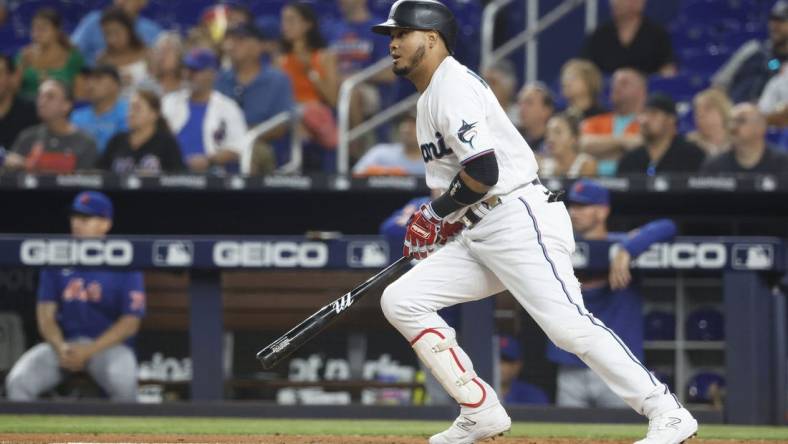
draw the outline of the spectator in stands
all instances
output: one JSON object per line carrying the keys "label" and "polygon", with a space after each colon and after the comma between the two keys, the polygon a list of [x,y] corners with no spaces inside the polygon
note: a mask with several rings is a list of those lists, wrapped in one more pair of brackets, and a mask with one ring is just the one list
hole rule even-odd
{"label": "spectator in stands", "polygon": [[640,131],[643,137],[644,145],[627,153],[621,158],[618,168],[618,174],[645,174],[652,176],[659,173],[689,172],[697,172],[704,160],[705,154],[700,148],[688,141],[678,133],[677,113],[675,102],[668,96],[660,93],[656,93],[650,96],[644,111],[638,116]]}
{"label": "spectator in stands", "polygon": [[545,153],[538,157],[540,175],[575,178],[583,176],[595,176],[597,169],[596,160],[587,153],[579,152],[579,122],[573,115],[564,113],[554,115],[547,123],[546,149]]}
{"label": "spectator in stands", "polygon": [[[676,234],[676,225],[669,219],[656,220],[628,233],[608,232],[607,223],[610,211],[608,190],[592,180],[582,179],[573,184],[568,196],[569,211],[576,240],[582,241],[611,241],[618,244],[607,272],[580,272],[576,275],[581,282],[583,299],[586,308],[615,333],[638,359],[643,360],[643,331],[642,298],[633,282],[630,270],[631,262],[655,243],[671,240]],[[576,356],[562,350],[548,342],[547,357],[558,365],[556,404],[563,407],[626,407],[625,403],[609,389],[599,377],[595,374]]]}
{"label": "spectator in stands", "polygon": [[142,174],[158,174],[164,172],[176,172],[184,169],[181,153],[177,141],[168,127],[166,122],[161,114],[159,97],[153,92],[146,90],[138,90],[132,96],[129,107],[128,120],[129,131],[116,134],[108,143],[106,148],[97,165],[99,168],[121,174],[137,173]]}
{"label": "spectator in stands", "polygon": [[502,59],[484,70],[483,75],[484,80],[486,81],[504,110],[505,110],[510,119],[516,126],[520,126],[520,119],[519,108],[516,102],[515,95],[518,81],[513,63],[506,59]]}
{"label": "spectator in stands", "polygon": [[703,166],[702,171],[710,174],[725,173],[762,173],[779,174],[788,172],[788,156],[782,151],[766,142],[765,136],[767,126],[765,117],[756,106],[750,103],[740,103],[735,106],[731,113],[731,133],[733,144],[731,150],[708,160]]}
{"label": "spectator in stands", "polygon": [[603,176],[610,176],[615,174],[617,161],[623,154],[637,146],[641,145],[643,140],[640,131],[637,116],[642,110],[647,96],[647,87],[646,78],[639,72],[630,68],[621,68],[614,73],[612,80],[611,94],[612,112],[601,114],[585,119],[581,125],[581,151],[586,152],[594,156],[598,162],[598,175]]}
{"label": "spectator in stands", "polygon": [[[89,66],[95,64],[98,57],[105,48],[106,44],[101,22],[103,11],[95,10],[84,16],[72,34],[71,39],[80,50]],[[155,42],[162,29],[157,23],[140,15],[149,0],[114,0],[114,6],[123,10],[131,20],[135,34],[141,38],[145,46],[150,46]]]}
{"label": "spectator in stands", "polygon": [[188,52],[182,62],[187,71],[188,88],[170,94],[164,97],[162,103],[162,113],[179,142],[184,162],[192,172],[226,172],[226,166],[233,165],[236,172],[240,153],[243,149],[246,126],[243,113],[235,101],[213,89],[219,64],[218,58],[212,50],[205,48],[195,48]]}
{"label": "spectator in stands", "polygon": [[499,398],[506,404],[549,404],[549,399],[543,390],[524,381],[518,378],[523,366],[523,359],[521,345],[514,337],[502,334],[499,338],[499,344],[500,356],[499,360],[500,378],[500,387]]}
{"label": "spectator in stands", "polygon": [[360,176],[383,175],[425,175],[425,164],[417,138],[415,114],[409,114],[403,116],[399,122],[398,127],[399,142],[395,143],[385,143],[374,146],[353,166],[353,174]]}
{"label": "spectator in stands", "polygon": [[92,136],[96,142],[99,152],[103,152],[109,139],[117,133],[127,130],[126,118],[128,114],[128,101],[120,96],[121,85],[118,71],[112,65],[99,65],[87,71],[86,94],[91,105],[75,110],[71,116],[71,123]]}
{"label": "spectator in stands", "polygon": [[80,83],[79,75],[84,63],[82,56],[69,40],[68,35],[63,32],[61,25],[61,18],[58,12],[51,8],[40,8],[33,17],[31,27],[31,43],[22,49],[17,58],[17,64],[22,74],[20,94],[31,101],[37,97],[38,88],[40,83],[49,78],[59,79],[70,88],[74,88],[74,92],[79,96],[82,92]]}
{"label": "spectator in stands", "polygon": [[779,0],[774,4],[770,13],[768,22],[769,40],[762,42],[753,39],[743,44],[715,74],[712,78],[712,83],[725,91],[734,103],[758,100],[768,81],[780,71],[782,65],[788,58],[788,1]]}
{"label": "spectator in stands", "polygon": [[623,67],[632,68],[647,74],[660,74],[664,76],[675,75],[676,69],[670,36],[661,25],[652,21],[643,15],[646,0],[610,0],[612,20],[599,26],[586,40],[581,56],[595,63],[603,73],[610,74]]}
{"label": "spectator in stands", "polygon": [[710,88],[696,94],[693,100],[693,110],[696,129],[687,135],[687,139],[697,145],[706,153],[707,157],[712,157],[729,150],[731,146],[729,127],[730,112],[732,105],[725,93],[717,89]]}
{"label": "spectator in stands", "polygon": [[10,150],[14,141],[22,130],[39,123],[35,108],[33,104],[21,98],[16,92],[15,80],[16,74],[16,66],[12,58],[0,53],[0,151]]}
{"label": "spectator in stands", "polygon": [[120,74],[123,87],[122,95],[128,98],[140,84],[146,81],[148,77],[147,50],[145,45],[134,30],[132,19],[121,8],[111,8],[104,11],[101,18],[101,25],[107,45],[104,51],[98,55],[96,62],[100,64],[108,64],[116,67]]}
{"label": "spectator in stands", "polygon": [[[38,328],[44,341],[22,355],[7,375],[6,384],[8,399],[12,401],[32,401],[55,387],[70,373],[87,372],[113,401],[135,402],[137,397],[137,363],[133,346],[134,339],[145,311],[145,297],[142,272],[73,267],[69,268],[43,268],[40,272],[36,312]],[[84,192],[77,195],[71,206],[71,233],[74,238],[103,238],[111,229],[113,217],[113,205],[106,195],[96,192]]]}
{"label": "spectator in stands", "polygon": [[300,103],[309,103],[320,102],[332,107],[336,105],[339,85],[338,69],[336,55],[326,48],[326,43],[320,32],[317,15],[307,3],[292,2],[285,5],[282,10],[282,28],[283,48],[284,52],[278,61],[279,66],[290,78],[293,85],[295,100]]}
{"label": "spectator in stands", "polygon": [[148,80],[138,87],[145,89],[150,89],[155,91],[161,96],[177,91],[185,87],[183,75],[182,59],[184,54],[184,47],[183,42],[178,32],[166,31],[161,33],[149,51]]}
{"label": "spectator in stands", "polygon": [[[331,109],[337,105],[339,85],[339,76],[336,55],[326,48],[326,44],[320,32],[317,15],[309,4],[298,2],[289,2],[282,8],[282,41],[283,53],[279,58],[277,64],[291,79],[295,100],[303,106],[303,124],[312,142],[326,150],[334,150],[337,142],[337,128]],[[313,167],[323,161],[316,158],[324,157],[319,153],[308,154],[304,157],[309,157],[305,163]],[[357,146],[351,156],[358,157],[361,146]]]}
{"label": "spectator in stands", "polygon": [[95,161],[98,153],[95,142],[91,136],[71,124],[68,118],[73,105],[73,99],[69,87],[59,80],[49,79],[40,84],[37,100],[37,113],[43,123],[26,129],[19,134],[12,148],[12,152],[7,154],[4,166],[9,169],[23,169],[33,172],[69,173],[90,168]]}
{"label": "spectator in stands", "polygon": [[788,64],[781,68],[780,72],[772,77],[767,83],[758,101],[758,106],[760,110],[766,117],[768,124],[777,127],[788,127]]}
{"label": "spectator in stands", "polygon": [[277,68],[262,64],[260,59],[263,51],[262,40],[263,36],[258,28],[251,24],[237,26],[229,29],[226,36],[226,46],[231,62],[232,68],[222,72],[216,84],[216,90],[236,100],[239,104],[244,113],[247,125],[251,127],[259,124],[281,112],[292,110],[294,103],[291,83],[286,74]]}
{"label": "spectator in stands", "polygon": [[599,102],[603,83],[602,76],[598,68],[592,62],[582,59],[571,59],[562,66],[560,75],[561,87],[561,93],[567,102],[566,112],[574,115],[581,120],[606,112]]}
{"label": "spectator in stands", "polygon": [[540,153],[544,152],[544,145],[547,123],[555,110],[555,104],[553,95],[549,88],[544,84],[540,82],[526,83],[520,91],[518,95],[519,117],[519,129],[522,135],[528,144],[535,153]]}
{"label": "spectator in stands", "polygon": [[[388,40],[384,37],[371,31],[372,26],[385,20],[379,17],[373,16],[369,9],[367,0],[338,0],[337,3],[342,16],[340,20],[328,20],[322,26],[330,48],[336,55],[337,59],[340,82],[355,73],[388,56]],[[377,112],[381,106],[381,94],[377,86],[392,84],[396,77],[391,69],[385,69],[366,82],[356,88],[351,99],[350,116],[350,124],[352,128],[365,118]]]}

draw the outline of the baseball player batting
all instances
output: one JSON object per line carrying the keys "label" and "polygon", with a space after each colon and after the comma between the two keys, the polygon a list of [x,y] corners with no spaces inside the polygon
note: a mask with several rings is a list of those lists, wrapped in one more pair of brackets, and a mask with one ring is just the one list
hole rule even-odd
{"label": "baseball player batting", "polygon": [[[389,35],[393,72],[410,80],[420,93],[417,105],[417,133],[426,167],[427,186],[443,194],[421,207],[408,222],[403,254],[423,260],[384,290],[381,301],[382,311],[391,324],[409,341],[418,356],[461,407],[460,415],[448,429],[429,438],[431,444],[468,444],[509,431],[512,422],[490,385],[476,375],[469,357],[457,343],[455,332],[436,312],[442,308],[468,301],[478,300],[508,289],[558,346],[579,356],[627,404],[650,420],[647,436],[636,444],[678,444],[697,434],[697,422],[661,382],[640,363],[611,329],[595,318],[585,307],[570,258],[575,246],[571,222],[564,204],[538,181],[536,162],[532,151],[508,118],[484,80],[452,57],[457,31],[456,21],[448,8],[436,0],[400,0],[392,5],[387,21],[371,28],[374,32]],[[445,242],[461,222],[466,227],[452,242]]]}

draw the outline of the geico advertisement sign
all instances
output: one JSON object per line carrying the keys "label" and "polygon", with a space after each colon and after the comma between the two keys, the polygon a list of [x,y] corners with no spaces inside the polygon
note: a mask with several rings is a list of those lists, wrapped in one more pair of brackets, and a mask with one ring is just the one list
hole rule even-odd
{"label": "geico advertisement sign", "polygon": [[291,268],[295,267],[314,268],[326,267],[328,260],[328,249],[325,244],[317,242],[248,242],[220,241],[213,246],[213,260],[215,265],[219,267],[274,267]]}
{"label": "geico advertisement sign", "polygon": [[113,266],[122,266],[131,264],[133,260],[133,246],[129,241],[123,240],[56,240],[30,239],[22,242],[20,249],[20,258],[22,263],[26,265],[40,266],[44,265],[61,266],[73,265],[92,266],[108,265]]}
{"label": "geico advertisement sign", "polygon": [[[725,267],[727,263],[727,249],[725,245],[720,243],[678,243],[659,243],[652,245],[650,249],[640,255],[634,262],[634,266],[643,269],[720,269]],[[614,254],[615,249],[611,249],[611,260]]]}

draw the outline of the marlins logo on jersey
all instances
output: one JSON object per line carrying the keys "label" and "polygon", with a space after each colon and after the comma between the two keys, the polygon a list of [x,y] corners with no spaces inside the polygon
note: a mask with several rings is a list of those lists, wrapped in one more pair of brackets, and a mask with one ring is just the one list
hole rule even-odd
{"label": "marlins logo on jersey", "polygon": [[464,119],[460,128],[458,131],[458,139],[462,142],[469,144],[474,149],[473,140],[477,133],[475,129],[477,122],[469,123],[468,124]]}

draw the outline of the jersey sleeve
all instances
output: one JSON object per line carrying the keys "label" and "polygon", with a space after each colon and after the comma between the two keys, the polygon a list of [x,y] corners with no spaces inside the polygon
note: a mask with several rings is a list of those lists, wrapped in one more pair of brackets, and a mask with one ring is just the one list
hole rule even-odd
{"label": "jersey sleeve", "polygon": [[125,286],[122,290],[123,300],[123,307],[122,314],[135,316],[140,318],[144,317],[146,309],[146,297],[144,289],[144,281],[142,272],[130,272],[126,277]]}
{"label": "jersey sleeve", "polygon": [[649,223],[632,232],[621,244],[623,248],[627,250],[632,257],[637,257],[649,248],[652,244],[671,240],[675,236],[677,229],[675,223],[669,219],[660,219]]}
{"label": "jersey sleeve", "polygon": [[42,268],[39,274],[39,280],[37,294],[37,298],[38,302],[57,302],[59,298],[57,286],[57,271],[52,269]]}
{"label": "jersey sleeve", "polygon": [[489,88],[484,80],[468,69],[466,80],[452,89],[443,88],[436,98],[436,104],[435,123],[439,133],[434,135],[437,140],[443,139],[449,149],[453,151],[462,165],[476,157],[494,151],[493,140],[486,122],[487,116],[484,96]]}

